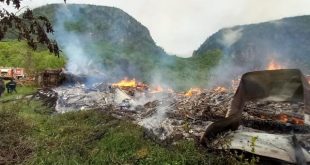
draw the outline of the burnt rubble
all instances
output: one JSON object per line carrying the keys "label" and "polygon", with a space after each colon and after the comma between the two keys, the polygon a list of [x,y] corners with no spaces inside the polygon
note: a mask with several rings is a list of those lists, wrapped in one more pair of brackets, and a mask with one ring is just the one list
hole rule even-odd
{"label": "burnt rubble", "polygon": [[[156,96],[135,96],[129,96],[122,90],[118,88],[112,87],[107,84],[98,84],[92,88],[81,84],[79,85],[60,87],[53,89],[40,89],[38,94],[48,106],[54,107],[57,112],[62,113],[79,110],[103,109],[110,108],[113,115],[118,118],[128,118],[132,120],[136,123],[148,129],[162,140],[169,139],[173,139],[173,137],[184,138],[190,138],[202,136],[208,124],[217,120],[224,119],[226,114],[230,107],[234,95],[234,91],[229,89],[219,91],[218,89],[203,90],[198,94],[187,96],[177,93],[162,93]],[[309,126],[304,125],[302,116],[304,104],[302,102],[296,103],[291,103],[285,102],[281,103],[269,101],[264,102],[248,102],[245,106],[242,116],[242,130],[250,130],[255,129],[273,133],[287,133],[293,130],[297,133],[310,133]],[[300,121],[302,123],[297,123],[293,119]],[[283,119],[280,117],[287,117]]]}
{"label": "burnt rubble", "polygon": [[[237,120],[226,120],[230,119],[229,115],[232,111],[234,99],[236,98],[236,87],[229,89],[221,88],[217,88],[201,90],[190,95],[184,93],[170,92],[164,91],[157,93],[149,92],[147,88],[143,89],[127,88],[123,89],[107,83],[94,84],[93,86],[88,86],[79,83],[69,86],[62,86],[48,90],[44,89],[39,90],[38,97],[42,97],[44,101],[50,102],[58,113],[62,113],[79,110],[88,110],[97,109],[107,111],[117,118],[127,119],[145,128],[146,136],[162,143],[171,143],[176,142],[181,139],[198,139],[206,134],[206,128],[210,128],[215,123],[227,122],[225,124],[235,123]],[[269,100],[259,99],[257,100],[250,100],[242,104],[242,111],[238,111],[239,117],[237,117],[238,121],[238,125],[234,125],[236,132],[227,131],[220,139],[225,139],[232,137],[232,142],[237,142],[239,138],[248,140],[247,136],[254,134],[259,137],[267,134],[271,137],[278,136],[284,142],[278,145],[288,145],[291,141],[292,134],[296,134],[298,141],[303,148],[310,152],[310,126],[305,123],[305,117],[304,117],[306,105],[301,99],[292,101],[284,100],[280,101],[276,100]],[[209,146],[213,142],[209,140],[220,135],[215,131],[208,134],[208,146],[215,148],[215,146]],[[243,144],[234,143],[232,147],[236,149]],[[294,159],[287,159],[283,156],[283,160],[290,162],[297,161]],[[263,145],[264,141],[263,139],[258,145]],[[215,129],[220,125],[216,125],[211,129]]]}
{"label": "burnt rubble", "polygon": [[104,91],[100,91],[100,88],[89,88],[84,85],[76,85],[74,86],[68,86],[55,88],[54,91],[57,92],[58,96],[55,109],[57,110],[55,111],[62,113],[70,111],[82,110],[86,110],[102,108],[103,109],[110,105],[112,103],[111,99],[114,99],[110,96],[111,94],[108,90]]}
{"label": "burnt rubble", "polygon": [[38,91],[34,94],[32,98],[38,99],[42,100],[43,104],[48,107],[53,108],[55,108],[57,103],[58,97],[58,96],[57,92],[49,88],[40,88],[42,89],[38,89]]}

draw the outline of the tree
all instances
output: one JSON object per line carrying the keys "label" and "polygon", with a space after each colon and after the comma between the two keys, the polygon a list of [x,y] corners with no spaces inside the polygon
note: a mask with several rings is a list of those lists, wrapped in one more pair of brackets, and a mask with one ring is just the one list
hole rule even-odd
{"label": "tree", "polygon": [[[2,8],[0,11],[0,40],[4,40],[6,33],[11,33],[16,34],[18,40],[25,40],[32,49],[36,50],[39,44],[45,45],[49,50],[52,54],[53,53],[58,56],[60,51],[57,43],[55,40],[51,40],[47,35],[54,32],[53,28],[50,22],[46,17],[42,16],[33,16],[32,10],[28,9],[22,14],[18,16],[17,13],[8,12],[6,9]],[[12,6],[20,11],[21,9],[21,0],[0,0],[0,3],[6,4],[8,6]],[[63,1],[66,3],[66,0]]]}

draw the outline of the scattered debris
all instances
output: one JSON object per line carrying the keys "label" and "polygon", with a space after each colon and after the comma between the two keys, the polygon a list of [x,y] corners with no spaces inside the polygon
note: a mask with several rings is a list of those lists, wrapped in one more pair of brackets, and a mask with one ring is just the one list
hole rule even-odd
{"label": "scattered debris", "polygon": [[[236,110],[236,95],[241,92],[239,88],[235,94],[236,86],[229,89],[222,87],[216,87],[212,89],[193,89],[185,93],[179,93],[168,90],[151,90],[150,87],[136,83],[136,81],[128,80],[129,86],[123,82],[117,84],[102,83],[89,86],[79,83],[69,86],[63,86],[52,89],[53,92],[42,89],[38,91],[40,97],[44,96],[45,100],[50,97],[56,111],[62,113],[70,111],[79,110],[100,109],[104,110],[109,109],[109,113],[118,118],[123,118],[131,120],[135,123],[144,127],[148,136],[164,143],[168,142],[175,142],[181,139],[199,139],[199,137],[205,137],[207,127],[208,138],[206,141],[208,146],[213,142],[208,139],[213,138],[220,132],[228,128],[238,129],[238,132],[231,132],[219,139],[229,139],[230,136],[234,137],[232,142],[242,139],[248,139],[252,137],[253,132],[259,137],[266,134],[271,137],[278,137],[274,133],[281,134],[278,138],[282,139],[287,136],[291,137],[290,132],[299,133],[298,143],[301,143],[303,148],[309,154],[309,150],[310,126],[306,124],[304,115],[307,104],[302,99],[297,101],[283,100],[281,102],[271,99],[259,99],[261,100],[250,99],[245,103],[241,101],[242,110],[237,113],[239,116],[231,118]],[[228,143],[236,149],[242,149],[243,143]],[[296,159],[284,157],[273,157],[288,162],[294,162]],[[284,149],[283,154],[291,155],[290,146],[287,146],[288,150]],[[260,145],[267,144],[266,139],[259,139]],[[280,144],[283,145],[291,144],[292,140]],[[293,89],[300,89],[293,85]],[[257,155],[268,156],[259,153]],[[287,96],[291,94],[285,93]],[[294,84],[298,81],[293,81]],[[233,123],[238,123],[232,126]]]}
{"label": "scattered debris", "polygon": [[42,72],[41,72],[37,78],[37,82],[40,86],[44,88],[51,87],[56,87],[60,85],[64,82],[65,78],[62,69],[56,69],[52,70],[46,70]]}
{"label": "scattered debris", "polygon": [[44,105],[51,108],[55,108],[56,106],[57,100],[59,99],[58,97],[58,93],[55,91],[49,88],[41,88],[40,90],[39,88],[36,94],[34,94],[33,98],[40,99],[43,101]]}

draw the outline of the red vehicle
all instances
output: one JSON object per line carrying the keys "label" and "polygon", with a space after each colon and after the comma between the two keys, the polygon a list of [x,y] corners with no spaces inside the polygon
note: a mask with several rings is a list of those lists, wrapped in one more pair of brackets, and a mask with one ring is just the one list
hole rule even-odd
{"label": "red vehicle", "polygon": [[24,69],[22,68],[5,67],[0,67],[0,77],[4,78],[5,79],[12,79],[12,78],[16,79],[20,79],[25,77]]}

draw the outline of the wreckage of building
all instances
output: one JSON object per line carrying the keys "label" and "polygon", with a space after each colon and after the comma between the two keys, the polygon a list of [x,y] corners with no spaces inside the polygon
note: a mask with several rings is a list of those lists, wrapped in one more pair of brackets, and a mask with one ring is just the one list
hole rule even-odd
{"label": "wreckage of building", "polygon": [[[243,75],[238,86],[230,89],[220,88],[203,89],[190,95],[166,90],[159,92],[151,91],[147,88],[137,90],[137,86],[123,88],[104,82],[90,85],[83,83],[83,77],[66,76],[70,82],[65,85],[53,84],[58,87],[39,90],[36,98],[43,99],[46,105],[55,108],[56,113],[64,113],[79,110],[98,110],[109,113],[118,118],[129,120],[145,128],[147,136],[161,143],[174,143],[181,139],[201,139],[201,143],[214,150],[228,149],[233,150],[240,150],[284,163],[297,163],[310,162],[310,126],[309,121],[310,89],[308,81],[301,71],[294,69],[283,69],[279,70],[250,72]],[[255,151],[250,142],[255,138]],[[62,80],[50,77],[48,83],[52,80]],[[221,145],[224,140],[225,146]]]}

